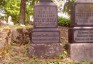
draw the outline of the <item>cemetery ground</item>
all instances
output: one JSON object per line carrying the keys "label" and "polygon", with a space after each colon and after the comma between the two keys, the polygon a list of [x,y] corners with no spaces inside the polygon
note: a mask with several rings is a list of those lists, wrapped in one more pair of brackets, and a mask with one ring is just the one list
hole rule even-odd
{"label": "cemetery ground", "polygon": [[[51,58],[47,58],[41,59],[35,57],[31,58],[28,56],[28,47],[29,47],[31,43],[24,44],[14,43],[12,41],[11,45],[9,49],[9,54],[7,54],[8,59],[3,60],[1,64],[91,64],[89,62],[85,61],[83,63],[83,61],[80,63],[76,63],[70,59],[69,54],[69,52],[67,52],[68,48],[67,43],[68,45],[68,31],[69,27],[60,26],[58,27],[61,33],[60,34],[61,38],[60,42],[61,40],[61,44],[63,44],[64,48],[64,53],[56,57]],[[3,63],[4,60],[6,63]]]}

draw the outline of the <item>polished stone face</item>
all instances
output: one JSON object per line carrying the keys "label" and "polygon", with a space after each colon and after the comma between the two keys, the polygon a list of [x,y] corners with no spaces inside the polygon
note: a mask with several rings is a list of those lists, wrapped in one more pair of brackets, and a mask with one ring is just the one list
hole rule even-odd
{"label": "polished stone face", "polygon": [[81,29],[70,29],[69,32],[69,42],[72,43],[93,43],[93,28],[91,29],[83,28],[85,29],[79,28]]}
{"label": "polished stone face", "polygon": [[74,5],[74,9],[72,10],[75,10],[71,13],[73,13],[72,16],[73,17],[72,20],[73,22],[71,23],[75,26],[93,26],[93,4],[91,3],[75,3]]}
{"label": "polished stone face", "polygon": [[41,2],[51,2],[51,0],[38,0]]}

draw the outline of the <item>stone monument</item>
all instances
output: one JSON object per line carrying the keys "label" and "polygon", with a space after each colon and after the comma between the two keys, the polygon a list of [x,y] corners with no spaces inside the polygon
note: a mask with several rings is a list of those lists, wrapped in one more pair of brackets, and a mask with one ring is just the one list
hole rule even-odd
{"label": "stone monument", "polygon": [[30,57],[36,56],[37,57],[43,58],[44,57],[50,57],[58,55],[62,53],[62,46],[60,44],[60,33],[58,29],[57,20],[57,12],[58,14],[57,10],[57,6],[50,0],[39,0],[40,2],[34,6],[34,28],[32,32],[32,36],[31,40],[32,38],[32,43],[30,48],[29,49],[29,53]]}
{"label": "stone monument", "polygon": [[73,6],[71,18],[72,18],[72,23],[71,21],[72,28],[69,29],[69,37],[68,35],[70,46],[70,53],[71,59],[78,62],[83,61],[88,61],[93,62],[93,53],[92,55],[93,51],[93,9],[92,11],[93,7],[93,0],[91,0],[91,3],[90,0],[77,0],[77,2],[75,2]]}

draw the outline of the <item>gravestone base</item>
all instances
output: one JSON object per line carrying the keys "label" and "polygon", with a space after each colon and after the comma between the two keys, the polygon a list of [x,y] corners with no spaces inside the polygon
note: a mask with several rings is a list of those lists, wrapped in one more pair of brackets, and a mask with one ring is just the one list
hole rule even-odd
{"label": "gravestone base", "polygon": [[37,29],[33,29],[32,34],[32,43],[38,44],[42,43],[46,44],[47,43],[59,43],[60,41],[60,33],[58,29],[59,28],[39,28]]}
{"label": "gravestone base", "polygon": [[70,44],[70,55],[72,60],[76,62],[85,61],[93,62],[93,43],[73,43],[75,44]]}
{"label": "gravestone base", "polygon": [[59,55],[63,53],[63,48],[62,44],[57,43],[55,44],[31,44],[31,46],[29,48],[29,57],[33,57],[42,58],[52,58]]}

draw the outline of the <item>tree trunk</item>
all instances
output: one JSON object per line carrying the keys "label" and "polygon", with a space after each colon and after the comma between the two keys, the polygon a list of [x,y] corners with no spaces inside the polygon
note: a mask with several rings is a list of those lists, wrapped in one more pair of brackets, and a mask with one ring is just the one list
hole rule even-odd
{"label": "tree trunk", "polygon": [[25,16],[26,4],[26,0],[21,0],[20,9],[20,15],[19,22],[20,24],[24,24],[25,22]]}

